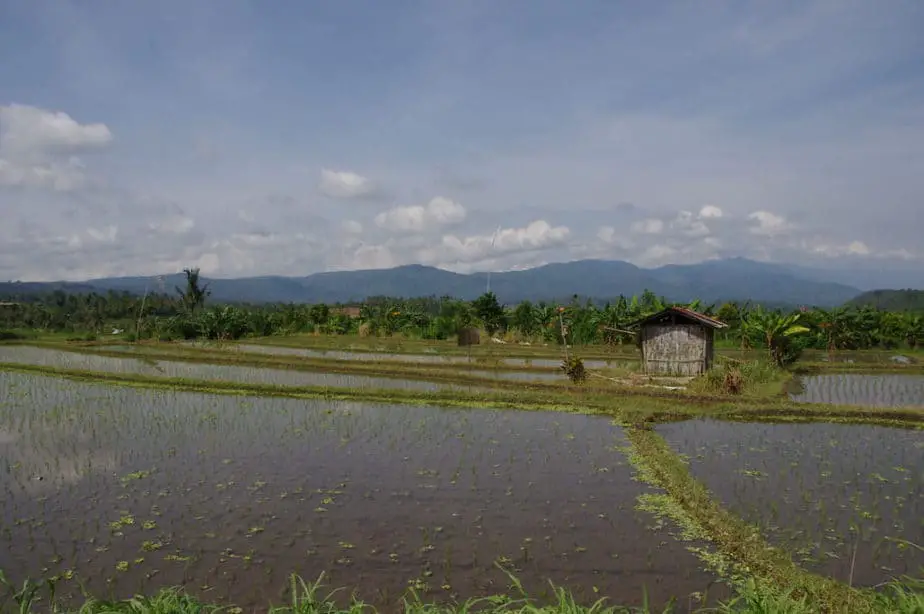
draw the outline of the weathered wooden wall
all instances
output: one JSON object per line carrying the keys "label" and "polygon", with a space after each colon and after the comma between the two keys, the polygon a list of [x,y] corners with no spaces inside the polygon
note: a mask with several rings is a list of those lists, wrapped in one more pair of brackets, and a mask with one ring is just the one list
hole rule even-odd
{"label": "weathered wooden wall", "polygon": [[644,366],[647,373],[682,376],[694,376],[702,373],[711,366],[712,340],[712,330],[700,325],[688,324],[650,324],[642,327],[641,335]]}

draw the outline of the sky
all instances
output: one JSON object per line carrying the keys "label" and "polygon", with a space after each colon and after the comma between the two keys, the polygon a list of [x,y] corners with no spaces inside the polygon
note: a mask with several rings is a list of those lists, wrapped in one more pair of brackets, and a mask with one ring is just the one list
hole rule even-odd
{"label": "sky", "polygon": [[642,2],[611,0],[340,0],[336,2],[215,0],[138,2],[0,0],[0,280],[78,280],[109,276],[166,274],[197,266],[207,276],[295,275],[420,263],[457,271],[509,270],[584,258],[619,259],[646,267],[738,256],[827,267],[921,267],[924,262],[924,3],[919,0],[727,0]]}

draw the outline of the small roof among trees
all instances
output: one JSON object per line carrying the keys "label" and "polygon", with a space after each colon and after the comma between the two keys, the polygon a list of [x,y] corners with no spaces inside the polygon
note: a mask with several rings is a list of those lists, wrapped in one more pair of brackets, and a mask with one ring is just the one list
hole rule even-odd
{"label": "small roof among trees", "polygon": [[715,329],[723,329],[729,327],[726,323],[684,307],[672,306],[636,321],[629,326],[639,326],[647,324],[666,323],[697,323]]}

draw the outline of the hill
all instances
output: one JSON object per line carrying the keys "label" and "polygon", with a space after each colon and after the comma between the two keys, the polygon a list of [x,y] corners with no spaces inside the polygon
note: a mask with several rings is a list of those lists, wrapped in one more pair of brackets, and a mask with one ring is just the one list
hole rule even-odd
{"label": "hill", "polygon": [[850,300],[847,304],[859,307],[868,306],[890,311],[911,311],[924,313],[924,290],[903,289],[905,290],[877,290],[865,292]]}
{"label": "hill", "polygon": [[[623,261],[586,260],[551,264],[531,269],[490,274],[490,287],[502,302],[511,303],[527,300],[557,300],[575,295],[604,299],[640,294],[647,289],[671,300],[688,301],[697,298],[709,303],[734,300],[776,304],[829,306],[842,304],[861,293],[850,285],[804,278],[786,266],[735,258],[688,265],[672,265],[651,269],[644,269]],[[269,276],[233,279],[209,279],[212,300],[223,302],[283,302],[326,303],[360,301],[371,296],[414,297],[436,295],[472,300],[486,290],[488,273],[460,274],[422,265],[408,265],[389,269],[329,272],[300,277]],[[0,284],[0,296],[10,296],[15,289],[34,291],[61,289],[67,291],[126,291],[139,294],[146,290],[159,292],[161,285],[155,277],[124,277],[92,280],[78,283],[56,282],[45,284]],[[162,286],[168,292],[184,284],[183,275],[168,275]]]}

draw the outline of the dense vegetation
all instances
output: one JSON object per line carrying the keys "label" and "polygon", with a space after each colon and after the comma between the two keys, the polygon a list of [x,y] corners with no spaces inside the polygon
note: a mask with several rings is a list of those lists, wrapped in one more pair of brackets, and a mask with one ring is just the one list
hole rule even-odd
{"label": "dense vegetation", "polygon": [[924,313],[924,290],[902,289],[904,290],[877,290],[863,293],[850,301],[848,305],[859,307],[871,307],[891,311],[910,311]]}
{"label": "dense vegetation", "polygon": [[[639,296],[623,297],[601,306],[575,298],[565,305],[526,301],[515,305],[501,305],[490,291],[473,301],[432,297],[406,300],[376,297],[359,306],[282,304],[254,305],[208,304],[209,286],[200,282],[197,270],[187,270],[185,288],[176,287],[174,295],[163,293],[134,296],[126,293],[70,294],[59,291],[0,304],[0,329],[7,337],[17,330],[62,332],[86,338],[121,330],[129,339],[237,339],[248,336],[265,336],[309,332],[340,335],[387,336],[398,335],[427,339],[449,339],[465,327],[476,327],[505,340],[537,343],[602,344],[632,344],[632,323],[671,304],[648,290]],[[705,305],[696,300],[688,306],[729,324],[718,335],[719,342],[749,348],[768,348],[776,361],[784,364],[803,349],[837,350],[914,348],[924,342],[924,314],[886,310],[869,307],[814,308],[787,312],[731,302],[718,305]]]}

